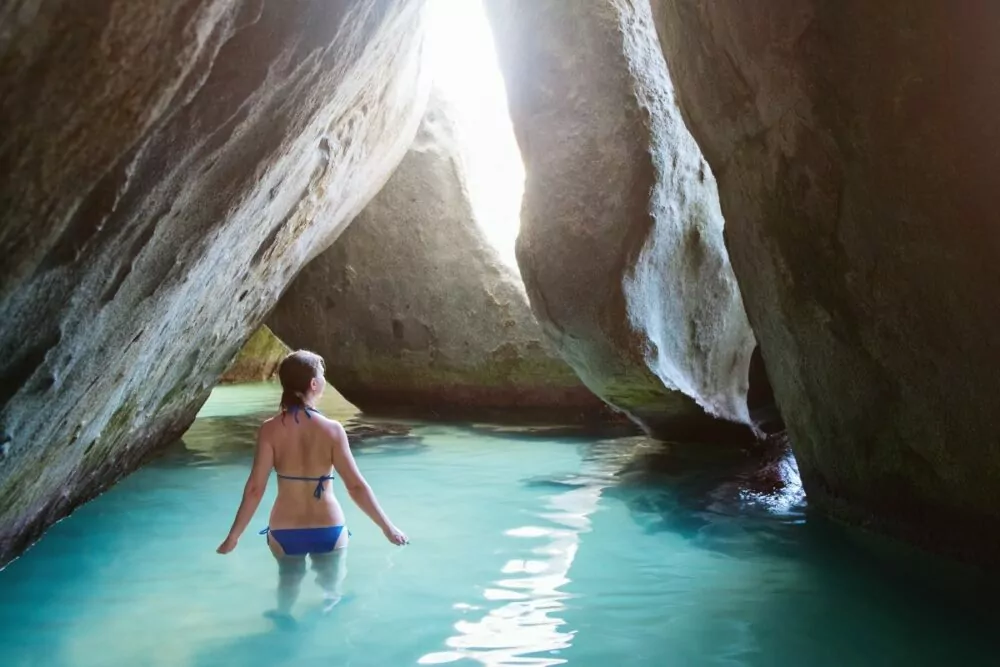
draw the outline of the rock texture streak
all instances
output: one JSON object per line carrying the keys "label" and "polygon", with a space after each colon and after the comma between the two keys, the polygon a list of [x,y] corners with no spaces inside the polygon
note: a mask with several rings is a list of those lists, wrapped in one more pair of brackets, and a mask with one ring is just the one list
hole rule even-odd
{"label": "rock texture streak", "polygon": [[102,0],[72,2],[7,2],[0,11],[0,174],[0,257],[0,530],[0,563],[28,544],[46,526],[135,467],[150,449],[181,434],[216,380],[304,262],[324,249],[385,181],[411,141],[422,113],[428,83],[422,72],[421,0],[366,0],[353,2],[250,0]]}
{"label": "rock texture streak", "polygon": [[729,249],[777,399],[786,418],[810,503],[838,517],[967,559],[996,566],[1000,561],[1000,398],[997,370],[1000,366],[1000,226],[997,222],[997,176],[1000,172],[1000,66],[996,36],[1000,31],[1000,4],[989,2],[772,2],[656,0],[657,22],[690,125],[719,178]]}
{"label": "rock texture streak", "polygon": [[712,432],[712,418],[749,424],[746,404],[748,365],[755,344],[723,243],[723,225],[714,178],[682,121],[646,0],[599,0],[578,3],[559,0],[486,0],[508,89],[509,107],[527,172],[517,257],[534,312],[565,358],[594,392],[630,415],[655,435],[670,438],[700,438]]}
{"label": "rock texture streak", "polygon": [[302,270],[268,321],[278,334],[292,346],[312,349],[326,357],[329,381],[352,403],[369,412],[409,410],[442,414],[465,414],[485,410],[543,411],[550,416],[578,413],[603,414],[603,403],[587,390],[545,337],[532,314],[519,276],[504,264],[477,221],[470,199],[462,153],[456,141],[456,126],[446,101],[434,94],[415,141],[389,182],[334,244]]}

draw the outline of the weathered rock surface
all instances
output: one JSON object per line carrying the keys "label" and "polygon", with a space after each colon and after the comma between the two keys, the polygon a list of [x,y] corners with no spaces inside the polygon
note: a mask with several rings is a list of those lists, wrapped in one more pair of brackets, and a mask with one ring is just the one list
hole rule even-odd
{"label": "weathered rock surface", "polygon": [[1000,394],[996,371],[1000,366],[1000,226],[997,222],[997,176],[1000,172],[1000,59],[994,57],[1000,25],[1000,4],[849,0],[841,2],[750,3],[739,0],[656,0],[657,22],[690,125],[719,179],[730,253],[776,395],[786,420],[810,503],[835,516],[945,552],[994,566],[1000,562]]}
{"label": "weathered rock surface", "polygon": [[279,365],[282,360],[291,350],[266,326],[261,326],[242,347],[219,381],[221,383],[240,383],[266,381],[276,378]]}
{"label": "weathered rock surface", "polygon": [[746,404],[748,366],[755,343],[723,245],[723,223],[713,176],[681,120],[646,0],[603,0],[581,3],[558,0],[486,0],[508,91],[510,111],[527,173],[517,257],[534,312],[569,364],[596,394],[625,411],[656,435],[669,438],[707,438],[714,417],[741,425],[750,422]]}
{"label": "weathered rock surface", "polygon": [[46,526],[135,467],[152,447],[177,437],[191,421],[213,384],[303,263],[325,248],[384,182],[409,145],[420,119],[428,82],[422,74],[422,0],[325,1],[102,0],[70,2],[7,2],[0,11],[0,199],[4,203],[0,231],[0,441],[0,563],[25,546]]}
{"label": "weathered rock surface", "polygon": [[415,142],[387,184],[334,244],[302,270],[269,319],[272,328],[292,346],[315,350],[326,358],[329,380],[350,402],[368,412],[411,410],[424,413],[467,414],[491,410],[538,411],[555,418],[578,413],[605,414],[605,406],[580,381],[549,343],[531,313],[520,277],[503,263],[478,223],[470,202],[465,169],[450,108],[440,95],[433,95]]}

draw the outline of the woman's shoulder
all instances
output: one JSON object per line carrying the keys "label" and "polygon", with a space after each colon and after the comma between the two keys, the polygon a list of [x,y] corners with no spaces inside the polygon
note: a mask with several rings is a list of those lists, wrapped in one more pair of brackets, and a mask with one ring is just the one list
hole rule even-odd
{"label": "woman's shoulder", "polygon": [[318,422],[320,424],[324,431],[328,433],[335,438],[341,437],[345,432],[343,425],[337,420],[321,415],[316,415],[319,417]]}
{"label": "woman's shoulder", "polygon": [[318,422],[330,428],[341,429],[344,429],[341,423],[335,419],[326,416],[319,413],[314,413],[314,416],[319,418]]}
{"label": "woman's shoulder", "polygon": [[278,413],[264,420],[261,424],[259,428],[260,433],[265,434],[276,429],[280,426],[283,413]]}
{"label": "woman's shoulder", "polygon": [[[317,412],[312,412],[309,416],[307,421],[300,417],[297,423],[309,429],[318,429],[336,439],[346,433],[344,427],[339,421],[327,417]],[[281,430],[285,420],[289,418],[288,413],[278,413],[262,422],[259,431],[260,435],[265,436],[272,434],[276,434]]]}

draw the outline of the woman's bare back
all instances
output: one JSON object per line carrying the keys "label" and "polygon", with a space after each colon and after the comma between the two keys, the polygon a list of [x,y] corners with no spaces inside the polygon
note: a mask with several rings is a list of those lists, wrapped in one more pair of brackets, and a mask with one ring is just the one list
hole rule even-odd
{"label": "woman's bare back", "polygon": [[[345,524],[344,513],[333,491],[333,479],[321,480],[334,474],[336,440],[331,430],[332,422],[316,412],[293,411],[271,418],[262,425],[260,437],[268,442],[273,451],[273,466],[278,475],[278,494],[271,512],[269,525],[272,529],[322,527]],[[288,479],[292,477],[311,479]]]}

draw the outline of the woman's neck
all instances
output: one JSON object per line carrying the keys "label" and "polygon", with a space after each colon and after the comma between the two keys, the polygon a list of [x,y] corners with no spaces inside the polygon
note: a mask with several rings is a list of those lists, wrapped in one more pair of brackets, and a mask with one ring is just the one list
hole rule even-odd
{"label": "woman's neck", "polygon": [[296,393],[297,397],[301,400],[303,409],[316,410],[315,405],[316,396],[309,394]]}

